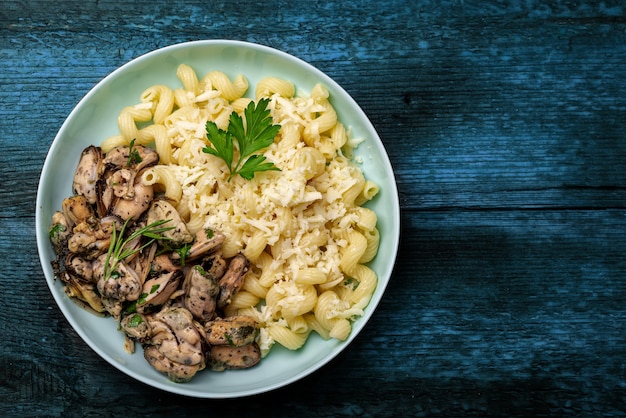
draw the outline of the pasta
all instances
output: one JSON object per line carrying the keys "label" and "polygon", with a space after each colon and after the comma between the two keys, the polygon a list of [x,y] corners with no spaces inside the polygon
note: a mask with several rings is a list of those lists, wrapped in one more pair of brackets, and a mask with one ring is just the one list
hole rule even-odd
{"label": "pasta", "polygon": [[142,103],[152,103],[152,119],[155,124],[161,124],[165,119],[171,113],[174,106],[174,95],[172,91],[169,87],[162,85],[156,85],[151,87],[143,92],[140,99]]}
{"label": "pasta", "polygon": [[182,194],[182,186],[176,179],[173,172],[167,169],[167,167],[162,165],[156,165],[158,166],[151,167],[142,173],[142,178],[145,183],[149,185],[159,184],[164,191],[165,197],[177,203],[181,200]]}
{"label": "pasta", "polygon": [[[102,148],[107,150],[119,145],[128,145],[133,139],[143,144],[153,143],[160,157],[160,164],[145,170],[141,178],[148,184],[152,184],[173,202],[192,234],[206,227],[221,231],[226,237],[221,249],[223,256],[229,258],[241,253],[252,263],[242,287],[225,311],[229,315],[253,315],[262,325],[259,344],[265,356],[276,342],[289,349],[299,349],[313,331],[325,339],[334,338],[344,341],[350,334],[354,318],[362,315],[376,288],[376,273],[366,265],[376,256],[380,241],[376,212],[362,206],[379,194],[378,184],[365,178],[361,171],[347,156],[357,142],[350,137],[331,103],[328,90],[318,83],[307,97],[298,95],[292,82],[275,77],[269,77],[257,82],[253,99],[245,96],[250,87],[247,79],[241,74],[231,80],[224,72],[212,71],[200,78],[192,68],[182,64],[176,72],[182,86],[174,89],[163,85],[152,86],[144,91],[138,104],[124,109],[117,118],[121,134],[104,140]],[[236,176],[228,180],[228,169],[221,159],[201,151],[209,144],[205,128],[207,121],[213,121],[220,129],[227,129],[232,111],[242,114],[249,102],[267,97],[272,118],[281,128],[273,143],[264,151],[264,156],[281,170],[265,172],[249,180]]]}
{"label": "pasta", "polygon": [[287,327],[273,324],[267,327],[267,332],[270,338],[278,342],[285,347],[292,350],[295,350],[303,346],[309,333],[298,333],[294,331]]}
{"label": "pasta", "polygon": [[260,81],[257,85],[255,93],[257,99],[264,97],[270,97],[275,94],[276,94],[282,97],[289,98],[293,97],[295,93],[295,89],[294,85],[290,82],[286,80],[275,77],[266,77]]}
{"label": "pasta", "polygon": [[191,92],[194,96],[200,93],[200,84],[195,71],[189,66],[185,64],[182,64],[178,66],[176,75],[179,79],[183,85],[183,89],[187,92]]}

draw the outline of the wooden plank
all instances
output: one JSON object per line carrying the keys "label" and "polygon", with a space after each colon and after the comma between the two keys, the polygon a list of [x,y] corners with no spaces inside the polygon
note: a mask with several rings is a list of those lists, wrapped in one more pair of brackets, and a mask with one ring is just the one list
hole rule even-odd
{"label": "wooden plank", "polygon": [[[206,414],[272,416],[530,416],[534,415],[619,416],[626,412],[624,360],[626,341],[624,314],[626,259],[626,144],[624,140],[626,105],[626,14],[620,2],[463,1],[311,2],[284,0],[271,7],[262,2],[134,2],[132,7],[114,0],[58,1],[6,1],[0,7],[0,225],[0,255],[10,267],[0,272],[0,319],[3,324],[3,342],[0,346],[0,416],[66,416]],[[291,386],[246,400],[199,400],[170,395],[137,382],[101,360],[75,333],[59,311],[43,279],[34,238],[35,197],[40,170],[50,142],[75,104],[100,80],[126,61],[157,48],[186,40],[226,38],[254,41],[289,52],[317,66],[343,85],[367,113],[385,143],[396,174],[401,197],[403,233],[396,269],[378,311],[352,346],[325,367]]]}

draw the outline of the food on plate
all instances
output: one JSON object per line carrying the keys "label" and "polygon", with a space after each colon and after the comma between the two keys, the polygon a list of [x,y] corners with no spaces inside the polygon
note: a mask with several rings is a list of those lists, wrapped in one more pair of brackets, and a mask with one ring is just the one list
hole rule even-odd
{"label": "food on plate", "polygon": [[155,85],[145,90],[137,104],[121,110],[118,120],[120,134],[84,149],[77,164],[71,191],[51,220],[50,239],[58,258],[54,262],[55,276],[63,282],[67,294],[95,314],[111,316],[118,321],[129,353],[139,343],[149,364],[175,382],[186,382],[206,367],[216,371],[247,368],[256,365],[276,343],[293,350],[302,347],[312,331],[325,338],[347,339],[354,319],[362,315],[378,283],[376,275],[366,264],[377,254],[379,239],[376,214],[363,205],[378,193],[378,185],[366,179],[350,155],[360,141],[351,139],[330,102],[328,91],[318,83],[308,95],[300,94],[289,81],[273,77],[260,80],[252,98],[245,97],[250,85],[242,74],[230,80],[226,74],[214,70],[199,80],[193,68],[182,64],[176,73],[183,87]]}

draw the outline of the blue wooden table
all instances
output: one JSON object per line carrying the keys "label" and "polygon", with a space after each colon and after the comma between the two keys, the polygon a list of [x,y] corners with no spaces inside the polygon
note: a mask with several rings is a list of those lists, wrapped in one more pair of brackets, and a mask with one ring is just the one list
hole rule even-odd
{"label": "blue wooden table", "polygon": [[[626,11],[622,1],[328,1],[251,1],[229,2],[189,1],[34,1],[1,0],[0,9],[0,257],[5,262],[0,277],[0,415],[5,416],[303,416],[616,416],[626,414]],[[244,400],[207,400],[182,398],[138,383],[99,358],[70,327],[52,298],[40,268],[35,239],[35,197],[41,168],[52,139],[74,106],[96,83],[120,65],[151,50],[184,41],[220,38],[250,41],[281,49],[318,67],[344,87],[367,113],[385,143],[394,167],[401,196],[403,234],[395,274],[372,320],[349,348],[322,369],[292,385]]]}

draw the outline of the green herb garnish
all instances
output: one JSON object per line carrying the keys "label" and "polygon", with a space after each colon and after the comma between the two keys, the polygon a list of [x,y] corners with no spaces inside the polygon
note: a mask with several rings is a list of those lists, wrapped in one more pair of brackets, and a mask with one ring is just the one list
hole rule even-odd
{"label": "green herb garnish", "polygon": [[127,325],[128,327],[133,328],[134,328],[138,326],[144,322],[142,317],[140,315],[136,314],[135,314],[128,320]]}
{"label": "green herb garnish", "polygon": [[[213,146],[203,147],[203,152],[214,155],[224,160],[229,170],[228,182],[237,174],[250,181],[256,172],[269,171],[281,171],[271,162],[267,162],[264,155],[254,153],[271,145],[281,126],[272,124],[272,119],[268,109],[269,99],[260,99],[257,105],[252,101],[244,111],[245,121],[245,126],[242,118],[235,112],[231,112],[227,132],[221,129],[213,122],[206,122],[206,128],[207,136]],[[234,149],[234,140],[238,142],[240,158],[233,167]]]}
{"label": "green herb garnish", "polygon": [[124,312],[125,313],[127,314],[136,313],[137,309],[137,301],[132,301],[125,307]]}
{"label": "green herb garnish", "polygon": [[173,247],[167,243],[162,243],[162,248],[157,252],[157,256],[158,255],[170,252],[176,252],[179,256],[179,260],[181,267],[184,267],[185,265],[186,258],[190,255],[190,251],[193,244],[193,240],[191,243],[186,243],[179,247]]}
{"label": "green herb garnish", "polygon": [[129,148],[129,156],[125,167],[129,167],[135,164],[137,164],[143,161],[139,153],[139,152],[134,146],[135,139],[134,139],[130,141]]}
{"label": "green herb garnish", "polygon": [[50,239],[53,239],[57,234],[61,232],[65,232],[67,228],[62,224],[55,224],[55,225],[51,227],[49,231],[49,235]]}
{"label": "green herb garnish", "polygon": [[[113,228],[111,241],[104,264],[104,280],[115,277],[119,277],[119,273],[116,270],[120,262],[134,254],[141,251],[158,239],[167,239],[159,234],[175,227],[160,227],[161,225],[170,221],[169,219],[156,221],[145,227],[137,229],[128,237],[124,239],[124,234],[130,218],[127,218],[118,235],[116,228]],[[144,236],[151,239],[149,241],[137,248],[126,248],[130,242],[140,236]]]}
{"label": "green herb garnish", "polygon": [[347,287],[353,289],[351,290],[356,290],[356,289],[359,285],[360,284],[359,281],[353,278],[348,278],[344,281],[343,285]]}
{"label": "green herb garnish", "polygon": [[179,255],[180,259],[180,263],[182,267],[184,267],[186,258],[189,256],[192,243],[188,243],[174,250]]}
{"label": "green herb garnish", "polygon": [[142,292],[137,301],[137,303],[140,305],[145,303],[147,299],[148,294],[144,292],[143,294]]}

